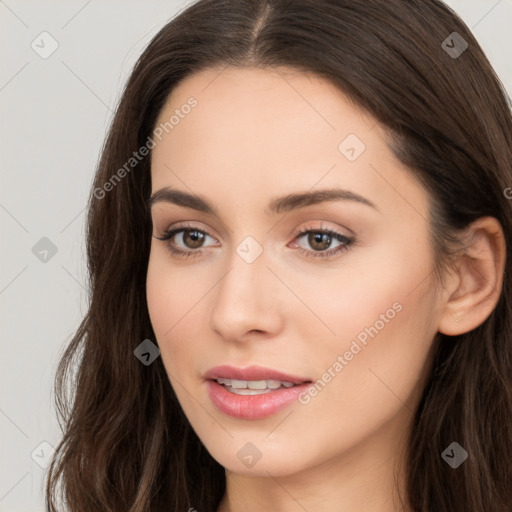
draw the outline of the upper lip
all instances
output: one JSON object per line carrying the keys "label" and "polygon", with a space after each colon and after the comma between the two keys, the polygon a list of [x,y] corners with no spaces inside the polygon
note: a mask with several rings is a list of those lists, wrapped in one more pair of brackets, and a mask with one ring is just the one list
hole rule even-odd
{"label": "upper lip", "polygon": [[222,378],[248,381],[269,380],[274,380],[286,382],[290,382],[294,384],[300,384],[306,382],[312,382],[310,378],[305,378],[287,374],[279,371],[255,365],[243,368],[239,368],[227,365],[223,365],[210,368],[204,375],[205,380],[214,380]]}

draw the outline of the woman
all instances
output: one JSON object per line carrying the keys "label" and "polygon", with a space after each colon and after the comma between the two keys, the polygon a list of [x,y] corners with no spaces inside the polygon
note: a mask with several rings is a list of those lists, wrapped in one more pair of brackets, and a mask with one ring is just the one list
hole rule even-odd
{"label": "woman", "polygon": [[[156,35],[140,58],[126,86],[104,148],[91,193],[88,222],[88,258],[91,280],[91,306],[60,364],[56,382],[59,411],[65,422],[64,435],[49,473],[46,492],[49,510],[57,510],[57,485],[61,481],[67,510],[166,511],[309,510],[450,512],[512,511],[512,317],[511,254],[505,242],[511,240],[512,120],[506,94],[479,45],[463,22],[439,0],[336,0],[199,0],[175,18]],[[78,357],[74,396],[69,400],[63,388]]]}

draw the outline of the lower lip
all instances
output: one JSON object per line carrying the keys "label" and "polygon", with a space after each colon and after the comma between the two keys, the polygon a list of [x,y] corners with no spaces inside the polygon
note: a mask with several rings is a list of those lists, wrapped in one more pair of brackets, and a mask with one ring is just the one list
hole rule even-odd
{"label": "lower lip", "polygon": [[311,383],[305,383],[288,388],[282,388],[265,393],[254,395],[241,395],[230,392],[225,387],[213,380],[207,380],[207,390],[210,398],[216,407],[222,412],[230,416],[238,418],[251,420],[264,418],[275,414],[297,399],[299,395],[307,389]]}

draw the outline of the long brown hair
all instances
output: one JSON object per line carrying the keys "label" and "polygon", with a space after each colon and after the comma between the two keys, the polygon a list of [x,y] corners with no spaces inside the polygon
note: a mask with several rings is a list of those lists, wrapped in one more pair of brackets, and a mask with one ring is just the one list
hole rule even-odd
{"label": "long brown hair", "polygon": [[[138,61],[126,85],[101,154],[88,209],[87,252],[90,281],[90,309],[61,358],[55,382],[56,403],[63,435],[47,476],[46,497],[49,511],[65,510],[80,512],[215,511],[225,490],[225,470],[209,455],[185,418],[169,382],[160,357],[147,367],[134,356],[134,349],[145,339],[155,340],[147,309],[145,285],[152,227],[146,204],[151,188],[150,155],[127,169],[126,162],[148,141],[164,103],[175,86],[190,73],[216,66],[285,66],[326,77],[359,106],[368,111],[387,129],[391,149],[428,191],[431,203],[430,228],[437,272],[440,279],[459,231],[483,215],[499,219],[507,240],[512,241],[512,205],[503,192],[512,186],[512,116],[504,89],[472,33],[454,12],[438,0],[200,0],[176,16],[154,37]],[[507,251],[503,288],[494,312],[478,328],[459,336],[439,336],[433,368],[415,416],[407,458],[407,500],[416,512],[511,512],[512,506],[512,251]],[[441,452],[455,440],[470,454],[459,468],[453,469],[441,458]]]}

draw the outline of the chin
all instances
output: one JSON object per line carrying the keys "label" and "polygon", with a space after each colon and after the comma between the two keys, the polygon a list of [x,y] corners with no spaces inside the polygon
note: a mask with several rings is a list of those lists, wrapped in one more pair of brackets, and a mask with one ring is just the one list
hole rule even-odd
{"label": "chin", "polygon": [[269,447],[263,442],[248,440],[244,442],[233,440],[234,441],[223,446],[218,443],[211,443],[216,447],[211,450],[205,445],[213,458],[227,470],[239,474],[266,477],[272,476],[279,477],[289,476],[314,465],[315,461],[309,461],[304,458],[304,454],[300,452],[300,448],[296,446],[285,446],[284,442],[277,445],[274,441]]}

